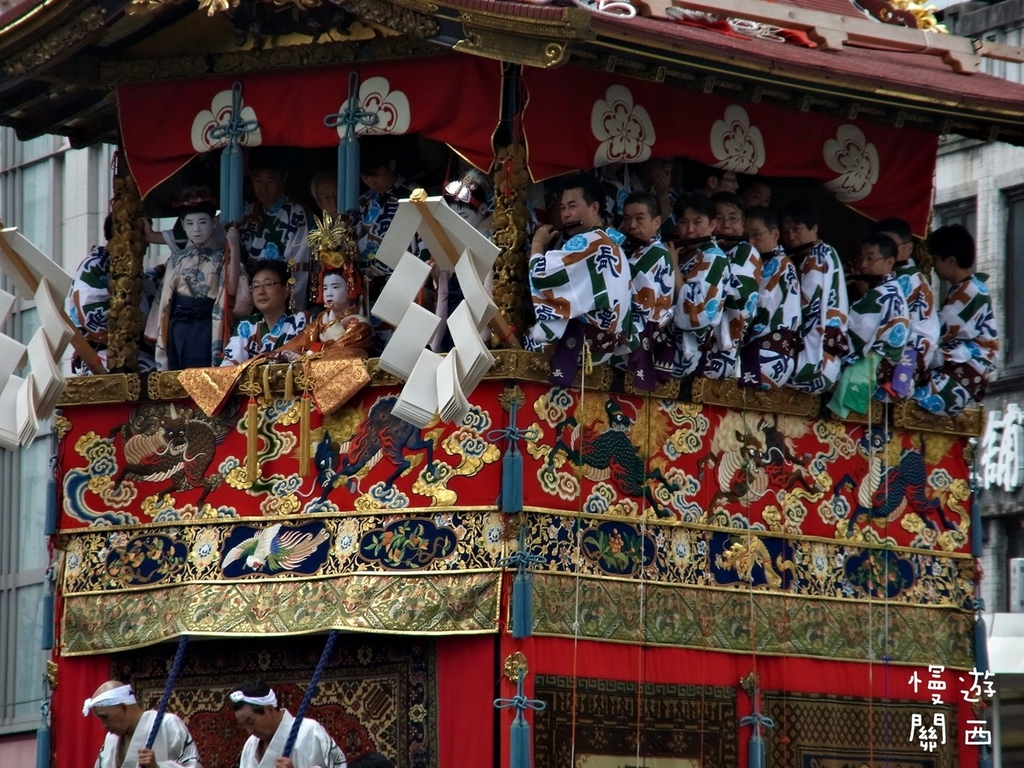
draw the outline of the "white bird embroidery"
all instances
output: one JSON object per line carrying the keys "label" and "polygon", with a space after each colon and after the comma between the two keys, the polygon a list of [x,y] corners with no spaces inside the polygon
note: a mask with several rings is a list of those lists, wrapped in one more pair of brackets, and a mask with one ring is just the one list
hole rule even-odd
{"label": "white bird embroidery", "polygon": [[329,534],[323,528],[315,534],[296,530],[288,530],[281,534],[282,524],[278,523],[262,530],[257,534],[243,541],[228,552],[222,563],[222,570],[232,563],[244,557],[245,567],[257,572],[266,566],[268,571],[291,570],[299,566],[304,560],[315,552],[319,545],[329,539]]}

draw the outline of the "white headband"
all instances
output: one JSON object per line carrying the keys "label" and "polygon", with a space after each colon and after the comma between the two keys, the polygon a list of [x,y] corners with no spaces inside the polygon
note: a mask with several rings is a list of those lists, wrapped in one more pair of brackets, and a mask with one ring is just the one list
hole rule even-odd
{"label": "white headband", "polygon": [[260,706],[276,708],[278,703],[275,692],[271,689],[267,695],[259,697],[253,697],[245,695],[242,691],[235,691],[229,694],[229,699],[233,704],[244,703],[253,706]]}
{"label": "white headband", "polygon": [[109,690],[93,698],[88,698],[84,701],[82,713],[87,716],[93,708],[98,707],[114,706],[121,704],[136,704],[136,698],[133,693],[130,685],[123,685],[123,686]]}

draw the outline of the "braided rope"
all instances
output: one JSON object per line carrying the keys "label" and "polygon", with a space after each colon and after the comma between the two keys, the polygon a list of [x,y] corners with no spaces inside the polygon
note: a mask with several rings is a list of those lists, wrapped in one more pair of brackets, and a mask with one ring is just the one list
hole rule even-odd
{"label": "braided rope", "polygon": [[296,741],[302,721],[324,673],[339,634],[337,630],[332,630],[329,635],[322,654],[310,680],[304,696],[296,714],[284,748],[281,753],[281,757],[290,757]]}
{"label": "braided rope", "polygon": [[155,741],[165,715],[170,696],[181,668],[188,639],[188,635],[183,635],[180,639],[156,713],[153,725],[146,742],[146,749],[151,749]]}

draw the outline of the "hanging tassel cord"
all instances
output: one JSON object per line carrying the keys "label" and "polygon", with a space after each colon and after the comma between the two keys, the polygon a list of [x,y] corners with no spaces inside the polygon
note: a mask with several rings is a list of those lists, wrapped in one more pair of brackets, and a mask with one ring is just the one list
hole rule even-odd
{"label": "hanging tassel cord", "polygon": [[514,718],[510,728],[510,768],[531,768],[531,743],[529,722],[525,718],[525,710],[542,711],[546,708],[546,703],[540,700],[527,698],[524,691],[525,670],[520,668],[517,679],[517,691],[515,696],[511,698],[499,698],[494,701],[494,706],[499,709],[514,709]]}
{"label": "hanging tassel cord", "polygon": [[343,213],[358,208],[359,194],[359,148],[357,135],[360,128],[368,128],[374,126],[379,120],[377,113],[360,109],[359,80],[359,73],[354,71],[349,74],[348,85],[348,93],[343,111],[326,115],[323,119],[324,126],[338,130],[340,138],[338,149],[337,177],[338,191],[338,212]]}
{"label": "hanging tassel cord", "polygon": [[503,568],[516,568],[516,574],[513,585],[512,603],[513,637],[519,640],[532,635],[532,581],[529,570],[531,566],[545,564],[546,558],[528,552],[526,542],[526,524],[521,524],[519,534],[517,551],[507,557],[499,559],[499,565]]}
{"label": "hanging tassel cord", "polygon": [[155,716],[152,728],[146,741],[146,749],[152,749],[160,728],[176,681],[181,669],[188,641],[188,635],[183,635],[180,639]]}
{"label": "hanging tassel cord", "polygon": [[246,135],[259,129],[259,120],[242,120],[242,82],[234,82],[232,90],[232,109],[227,121],[214,126],[209,132],[208,137],[215,142],[226,141],[221,157],[221,195],[220,204],[222,221],[226,229],[232,224],[238,222],[242,216],[242,158],[239,144]]}
{"label": "hanging tassel cord", "polygon": [[517,417],[519,404],[514,397],[509,404],[509,426],[504,429],[491,430],[485,435],[488,441],[495,443],[503,439],[508,439],[508,445],[502,460],[502,478],[500,496],[498,504],[503,513],[513,513],[522,511],[523,501],[523,484],[522,453],[518,446],[520,440],[536,441],[539,437],[539,431],[533,428],[522,429],[517,426]]}
{"label": "hanging tassel cord", "polygon": [[323,651],[296,714],[284,747],[281,753],[281,757],[290,757],[297,739],[300,727],[303,720],[332,654],[339,632],[333,629],[329,635]]}

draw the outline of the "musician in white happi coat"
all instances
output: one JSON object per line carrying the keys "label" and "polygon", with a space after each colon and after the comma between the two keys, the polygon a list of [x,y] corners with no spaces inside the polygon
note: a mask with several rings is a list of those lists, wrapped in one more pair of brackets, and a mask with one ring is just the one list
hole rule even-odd
{"label": "musician in white happi coat", "polygon": [[255,680],[228,695],[237,720],[250,735],[242,750],[239,768],[347,768],[345,755],[321,724],[310,718],[304,716],[290,757],[281,757],[295,718],[288,710],[278,707],[277,694],[264,682]]}
{"label": "musician in white happi coat", "polygon": [[152,748],[147,748],[146,743],[155,720],[156,710],[143,711],[138,705],[130,686],[117,681],[108,681],[99,687],[92,697],[84,702],[83,715],[88,715],[91,711],[101,722],[107,733],[94,768],[202,768],[196,745],[183,721],[174,714],[165,713]]}

